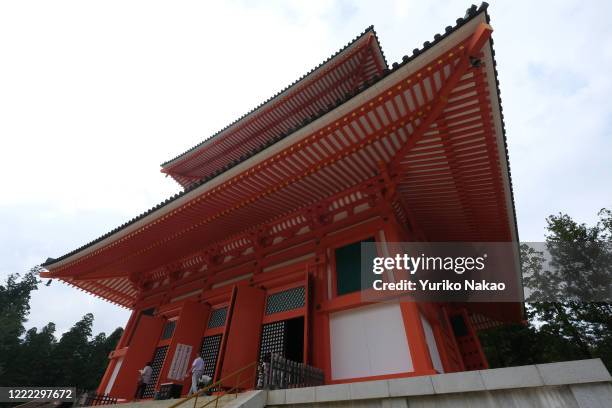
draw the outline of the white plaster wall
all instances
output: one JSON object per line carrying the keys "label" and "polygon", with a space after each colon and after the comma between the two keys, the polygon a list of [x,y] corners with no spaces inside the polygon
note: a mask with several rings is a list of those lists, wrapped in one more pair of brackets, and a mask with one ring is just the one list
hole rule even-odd
{"label": "white plaster wall", "polygon": [[432,363],[435,370],[439,373],[444,373],[443,365],[442,364],[434,334],[431,326],[428,320],[421,314],[420,316],[424,331],[429,352],[432,359]]}
{"label": "white plaster wall", "polygon": [[387,303],[362,307],[330,314],[331,359],[332,379],[344,379],[409,372],[413,371],[413,367],[400,308],[397,303]]}

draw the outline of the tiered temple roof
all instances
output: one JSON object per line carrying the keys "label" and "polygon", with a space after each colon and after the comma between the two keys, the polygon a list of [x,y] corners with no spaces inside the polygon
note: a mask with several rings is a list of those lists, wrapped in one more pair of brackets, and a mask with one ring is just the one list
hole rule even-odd
{"label": "tiered temple roof", "polygon": [[504,126],[488,15],[485,2],[481,7],[472,6],[464,17],[398,63],[388,67],[372,27],[310,73],[212,137],[161,166],[163,171],[179,182],[185,190],[94,241],[59,258],[47,260],[43,276],[57,278],[125,307],[133,307],[141,289],[167,284],[170,275],[179,270],[202,270],[212,257],[228,260],[249,257],[261,234],[282,236],[284,230],[307,231],[312,214],[337,211],[350,203],[374,201],[378,184],[394,185],[396,216],[407,224],[420,229],[428,241],[481,241],[518,242]]}
{"label": "tiered temple roof", "polygon": [[232,166],[277,140],[291,133],[313,117],[329,110],[349,94],[353,94],[367,83],[380,76],[388,67],[373,27],[369,27],[346,46],[290,85],[217,133],[180,155],[162,164],[162,172],[171,176],[185,188],[218,171]]}

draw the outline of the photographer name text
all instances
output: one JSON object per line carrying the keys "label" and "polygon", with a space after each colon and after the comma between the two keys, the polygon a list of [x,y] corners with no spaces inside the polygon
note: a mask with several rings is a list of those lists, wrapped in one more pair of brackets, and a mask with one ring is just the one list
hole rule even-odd
{"label": "photographer name text", "polygon": [[411,280],[401,280],[397,282],[385,282],[382,280],[375,280],[373,283],[374,290],[381,291],[434,291],[438,292],[447,291],[504,291],[507,285],[503,282],[493,282],[485,280],[465,280],[461,282],[453,282],[449,280],[436,281],[432,281],[425,279],[419,279],[415,281]]}

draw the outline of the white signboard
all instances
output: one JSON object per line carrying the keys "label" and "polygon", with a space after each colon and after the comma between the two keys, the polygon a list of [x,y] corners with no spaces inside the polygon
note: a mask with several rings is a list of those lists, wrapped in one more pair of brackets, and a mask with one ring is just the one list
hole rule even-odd
{"label": "white signboard", "polygon": [[169,371],[167,378],[173,380],[182,381],[185,377],[186,373],[189,366],[189,359],[191,355],[193,347],[190,345],[181,344],[177,344],[177,345]]}

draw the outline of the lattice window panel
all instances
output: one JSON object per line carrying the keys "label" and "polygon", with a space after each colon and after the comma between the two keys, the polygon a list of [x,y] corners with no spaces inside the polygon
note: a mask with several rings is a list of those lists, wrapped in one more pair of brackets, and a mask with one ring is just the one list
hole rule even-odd
{"label": "lattice window panel", "polygon": [[207,336],[203,338],[200,355],[204,361],[204,373],[214,379],[215,369],[219,353],[222,336],[221,333],[217,335]]}
{"label": "lattice window panel", "polygon": [[173,320],[174,321],[168,321],[164,326],[164,327],[161,338],[165,340],[171,338],[175,330],[177,321]]}
{"label": "lattice window panel", "polygon": [[277,353],[284,356],[285,355],[286,341],[286,321],[280,321],[271,323],[262,325],[262,331],[260,347],[260,362],[267,353]]}
{"label": "lattice window panel", "polygon": [[220,308],[212,311],[209,318],[208,324],[207,328],[212,328],[221,327],[225,325],[227,312],[228,308],[224,307],[225,308]]}
{"label": "lattice window panel", "polygon": [[270,295],[267,298],[265,313],[266,315],[295,309],[304,307],[305,303],[305,288],[301,286]]}
{"label": "lattice window panel", "polygon": [[147,386],[143,395],[143,399],[144,398],[152,397],[154,392],[157,381],[169,347],[167,344],[166,346],[158,347],[155,351],[154,357],[151,362],[152,371],[151,380]]}

